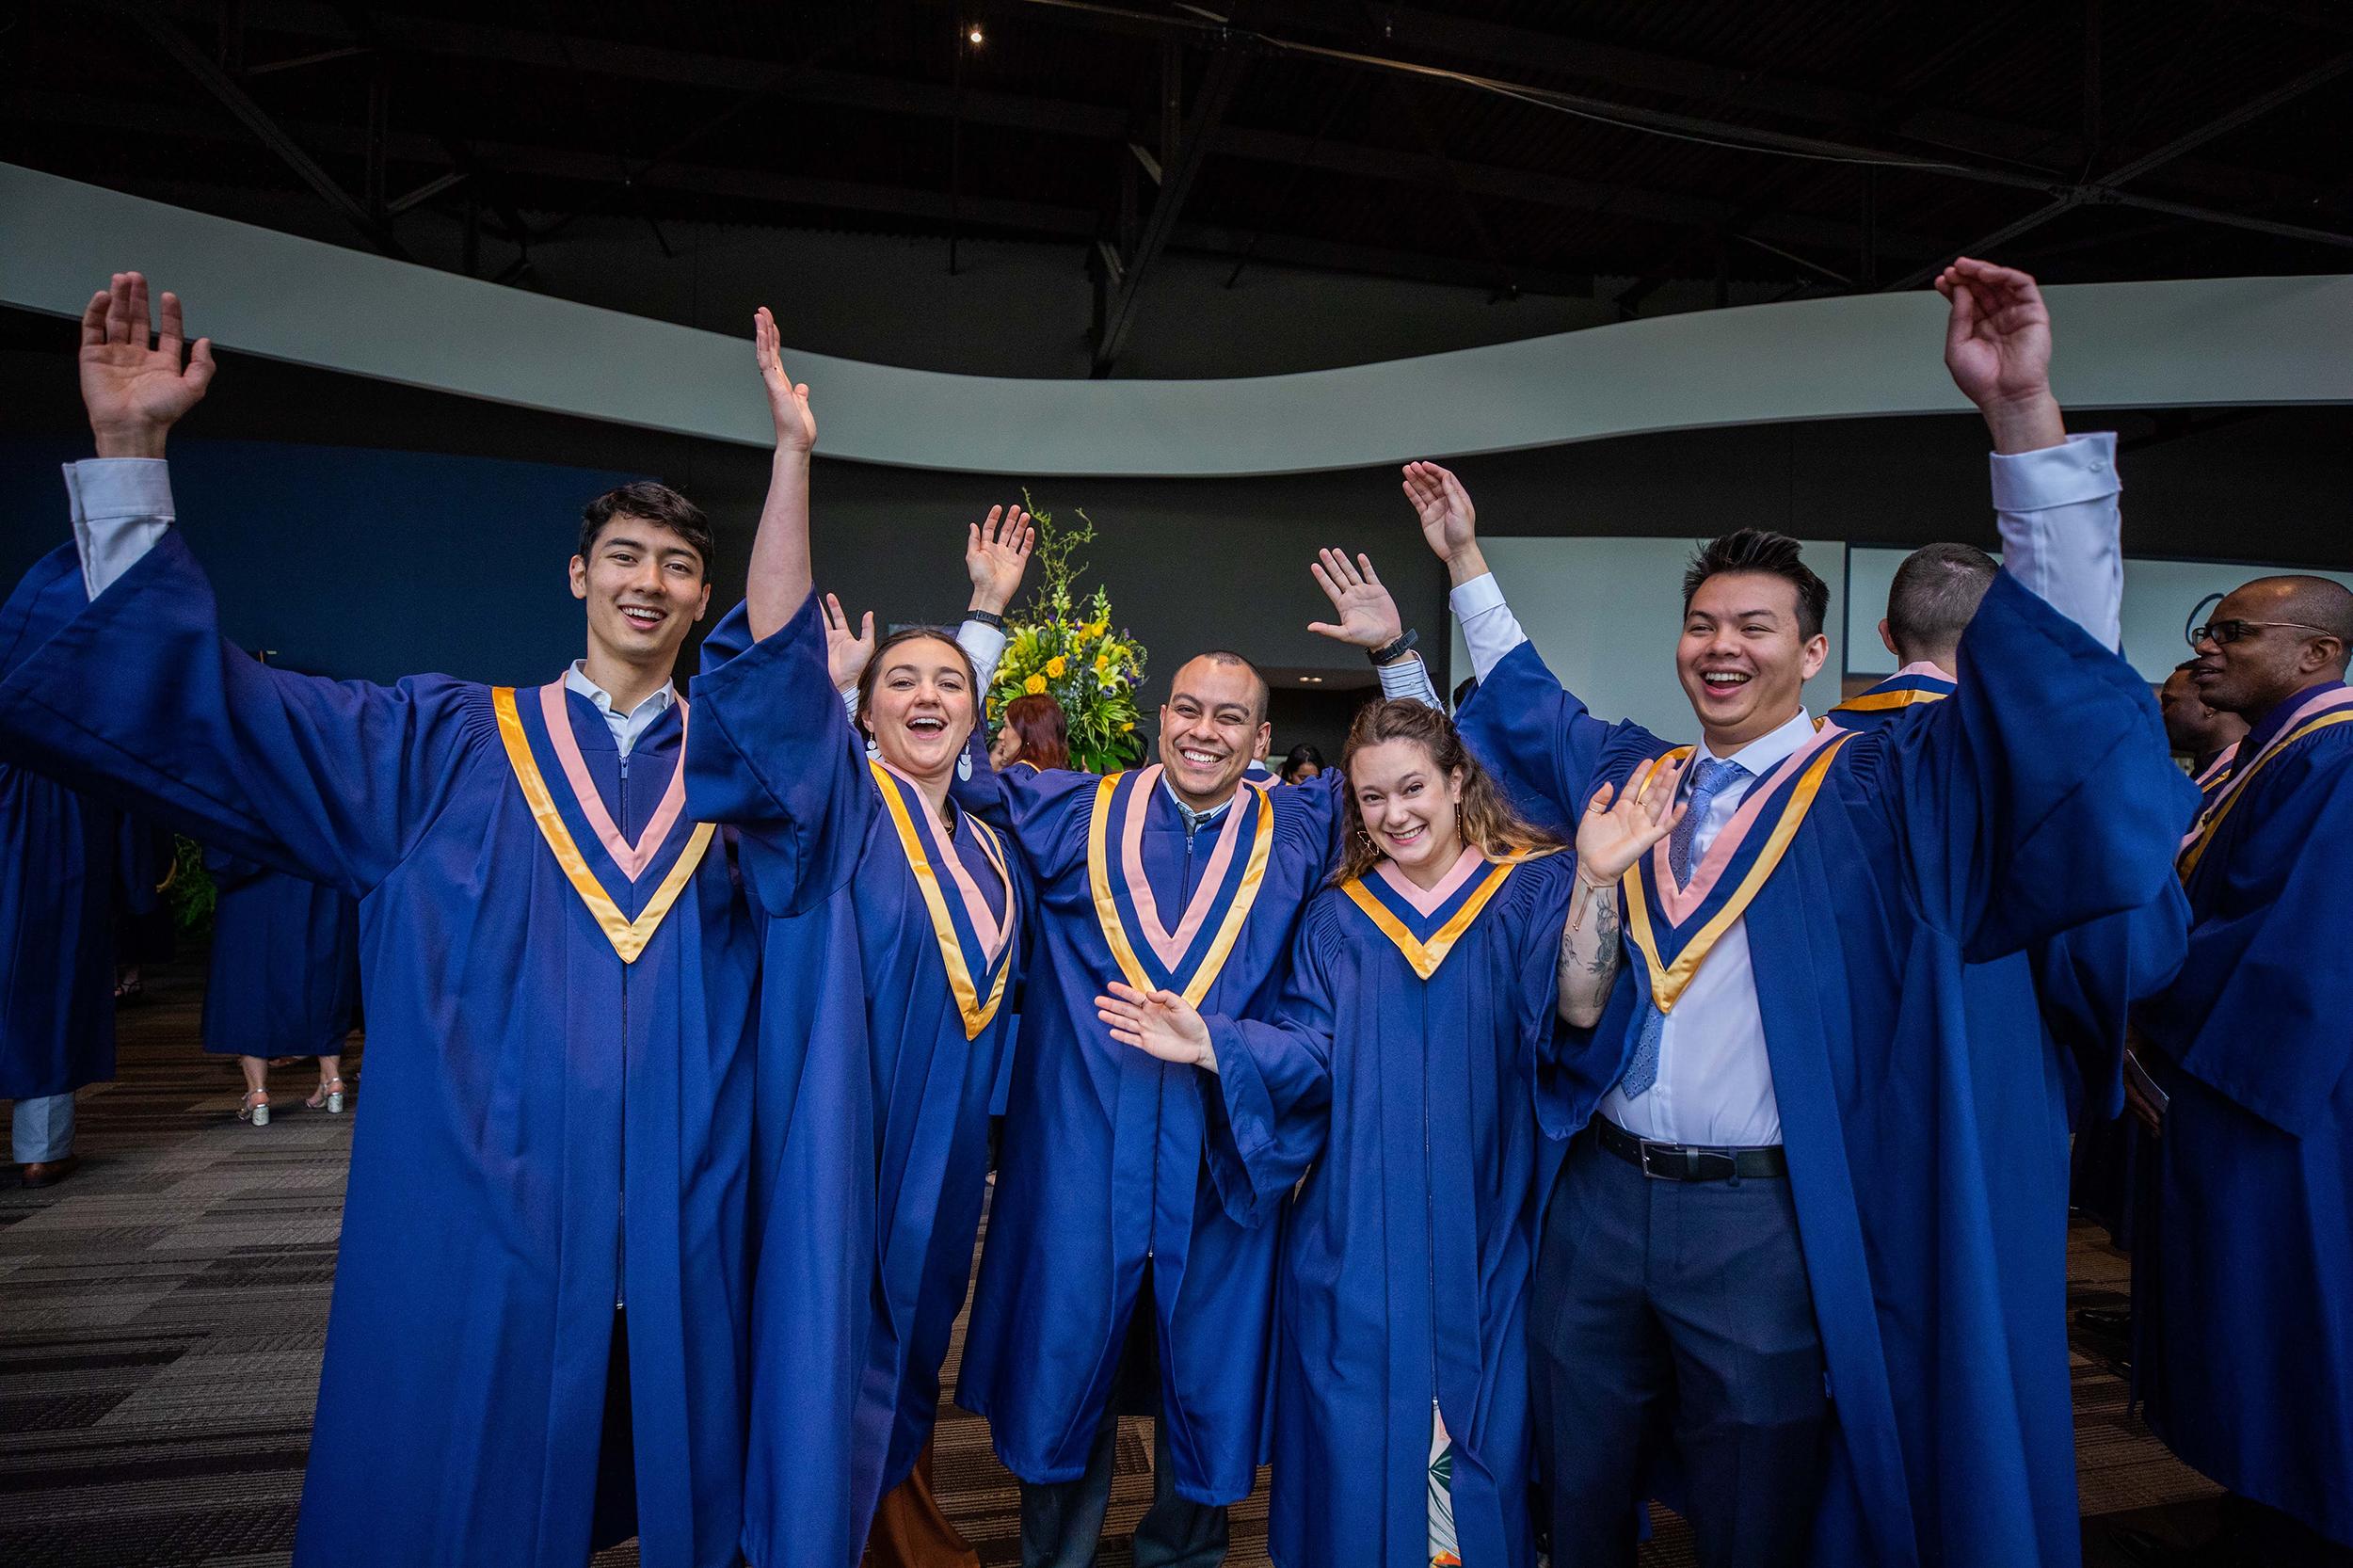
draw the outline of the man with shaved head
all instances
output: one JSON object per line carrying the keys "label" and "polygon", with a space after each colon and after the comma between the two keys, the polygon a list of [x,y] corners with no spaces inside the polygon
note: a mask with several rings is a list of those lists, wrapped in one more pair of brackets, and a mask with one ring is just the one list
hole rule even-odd
{"label": "man with shaved head", "polygon": [[2193,636],[2188,676],[2198,702],[2249,726],[2233,757],[2211,785],[2177,861],[2193,911],[2188,956],[2173,984],[2137,1010],[2148,1085],[2136,1090],[2135,1109],[2156,1135],[2154,1169],[2136,1252],[2137,1360],[2150,1424],[2183,1459],[2230,1489],[2223,1539],[2182,1561],[2310,1563],[2353,1560],[2353,968],[2345,944],[2345,888],[2353,883],[2353,692],[2344,681],[2353,636],[2353,593],[2325,577],[2260,577],[2228,595]]}
{"label": "man with shaved head", "polygon": [[[1000,1168],[956,1399],[989,1418],[996,1453],[1022,1480],[1021,1560],[1037,1568],[1083,1568],[1094,1560],[1109,1497],[1117,1415],[1157,1414],[1153,1504],[1136,1528],[1134,1560],[1162,1568],[1211,1568],[1225,1555],[1225,1506],[1249,1494],[1262,1445],[1279,1225],[1241,1181],[1229,1188],[1204,1160],[1207,1120],[1225,1113],[1197,1073],[1114,1042],[1094,1005],[1108,982],[1180,993],[1203,1011],[1269,1020],[1285,984],[1297,917],[1333,865],[1341,817],[1337,772],[1297,788],[1270,789],[1245,776],[1268,733],[1268,682],[1246,657],[1213,649],[1177,666],[1161,708],[1156,762],[1107,776],[1060,770],[991,772],[975,746],[973,778],[958,797],[1009,829],[1035,888],[1020,1045],[1008,1091]],[[1311,629],[1364,648],[1381,669],[1385,692],[1438,703],[1369,562],[1326,550],[1314,571],[1341,618]]]}

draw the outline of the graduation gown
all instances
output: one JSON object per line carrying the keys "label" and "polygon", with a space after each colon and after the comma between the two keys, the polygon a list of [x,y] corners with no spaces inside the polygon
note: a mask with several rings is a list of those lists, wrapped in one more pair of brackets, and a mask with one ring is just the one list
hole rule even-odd
{"label": "graduation gown", "polygon": [[615,1303],[626,1295],[641,1558],[651,1565],[731,1563],[739,1536],[747,1279],[744,1240],[756,933],[712,830],[682,814],[682,710],[673,706],[622,759],[600,714],[560,683],[521,693],[432,676],[383,687],[299,676],[261,665],[221,638],[210,586],[175,529],[91,601],[71,546],[37,565],[0,614],[0,743],[29,764],[141,809],[225,852],[337,888],[360,902],[360,957],[371,1011],[369,1104],[355,1139],[326,1351],[294,1557],[298,1564],[578,1566],[587,1557]]}
{"label": "graduation gown", "polygon": [[[1967,968],[1973,1028],[1991,1043],[2040,1035],[2043,1043],[2041,1094],[2030,1093],[2022,1059],[2019,1093],[1987,1108],[1980,1139],[1990,1160],[2037,1149],[2054,1195],[2037,1210],[2041,1224],[2003,1226],[2000,1240],[2020,1245],[2010,1262],[2027,1272],[2057,1313],[2063,1310],[2065,1284],[2065,1211],[2072,1199],[2116,1222],[2111,1195],[2123,1187],[2132,1151],[2130,1127],[2123,1122],[2122,1057],[2131,1004],[2169,981],[2185,951],[2188,905],[2170,879],[2146,906],[2060,933],[2030,949]],[[1904,721],[1950,696],[1957,683],[1933,664],[1915,663],[1830,711],[1825,722],[1859,731]]]}
{"label": "graduation gown", "polygon": [[88,1083],[110,1080],[115,1073],[114,967],[119,812],[100,802],[8,762],[0,762],[0,1100],[66,1095]]}
{"label": "graduation gown", "polygon": [[1225,1112],[1210,1119],[1209,1160],[1228,1207],[1274,1208],[1305,1176],[1285,1231],[1279,1270],[1269,1551],[1279,1564],[1428,1568],[1433,1400],[1455,1447],[1450,1496],[1462,1560],[1487,1568],[1529,1568],[1534,1558],[1528,1493],[1532,1440],[1526,1321],[1541,1206],[1563,1146],[1541,1131],[1535,1100],[1538,1061],[1554,1040],[1559,944],[1575,879],[1571,856],[1497,865],[1474,855],[1428,895],[1387,869],[1317,894],[1304,914],[1289,984],[1273,1023],[1209,1016],[1220,1071],[1202,1080]]}
{"label": "graduation gown", "polygon": [[1223,816],[1190,839],[1157,765],[1102,777],[1070,771],[989,770],[976,746],[973,776],[963,795],[1010,828],[1036,890],[1031,958],[993,1198],[956,1400],[987,1418],[998,1457],[1023,1480],[1045,1483],[1079,1479],[1108,1411],[1131,1318],[1150,1267],[1159,1359],[1159,1415],[1169,1430],[1176,1491],[1196,1503],[1227,1504],[1249,1494],[1262,1452],[1279,1205],[1259,1201],[1241,1224],[1203,1159],[1208,1118],[1225,1114],[1213,1083],[1112,1040],[1093,1004],[1108,979],[1182,992],[1205,1012],[1265,1019],[1279,998],[1300,911],[1331,865],[1337,815],[1337,774],[1301,788],[1269,789],[1244,782]]}
{"label": "graduation gown", "polygon": [[745,880],[763,920],[763,993],[753,1192],[757,1259],[752,1323],[753,1378],[744,1546],[753,1566],[856,1563],[879,1496],[906,1477],[936,1419],[940,1368],[966,1295],[986,1181],[988,1102],[1006,1022],[1021,907],[1009,847],[996,831],[963,812],[952,835],[917,785],[869,757],[829,680],[814,595],[783,629],[753,647],[740,608],[704,644],[704,673],[696,680],[690,802],[696,813],[741,825]]}
{"label": "graduation gown", "polygon": [[203,859],[216,889],[213,942],[201,1024],[203,1047],[208,1053],[262,1057],[340,1055],[355,1021],[359,999],[359,916],[350,895],[208,849]]}
{"label": "graduation gown", "polygon": [[2334,682],[2291,698],[2253,728],[2183,847],[2181,861],[2193,915],[2187,957],[2173,984],[2138,1009],[2138,1023],[2157,1055],[2148,1065],[2169,1096],[2161,1136],[2152,1142],[2135,1270],[2136,1368],[2150,1425],[2183,1460],[2233,1490],[2293,1515],[2332,1541],[2353,1546],[2353,967],[2345,953],[2344,890],[2353,873],[2353,692]]}
{"label": "graduation gown", "polygon": [[[1995,580],[1962,644],[1972,680],[1915,720],[1858,734],[1831,726],[1752,787],[1736,817],[1677,890],[1662,845],[1627,876],[1628,958],[1600,1026],[1561,1062],[1557,1133],[1577,1131],[1631,1056],[1641,984],[1668,1005],[1733,915],[1745,920],[1809,1281],[1827,1361],[1837,1427],[1813,1550],[1820,1563],[2073,1563],[2079,1555],[2065,1332],[2043,1281],[2007,1263],[2006,1226],[2054,1226],[2050,1173],[1996,1134],[2012,1100],[2049,1093],[2039,1028],[1988,1029],[1967,970],[2156,896],[2188,802],[2145,682],[2007,574]],[[1540,824],[1567,830],[1594,789],[1671,748],[1639,727],[1594,720],[1523,644],[1499,664],[1461,710],[1464,737]]]}
{"label": "graduation gown", "polygon": [[121,814],[118,856],[120,888],[115,942],[116,964],[122,966],[167,963],[175,955],[176,922],[165,888],[175,869],[177,843],[170,830],[133,814]]}

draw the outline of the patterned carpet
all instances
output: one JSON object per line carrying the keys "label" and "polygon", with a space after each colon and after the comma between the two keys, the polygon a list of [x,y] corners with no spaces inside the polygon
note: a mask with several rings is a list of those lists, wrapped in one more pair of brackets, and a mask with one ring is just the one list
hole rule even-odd
{"label": "patterned carpet", "polygon": [[[287,1561],[321,1351],[352,1119],[302,1110],[312,1075],[306,1064],[272,1075],[277,1119],[264,1130],[238,1125],[235,1066],[197,1051],[200,972],[182,965],[150,972],[151,1004],[122,1014],[120,1081],[84,1091],[80,1103],[82,1172],[54,1190],[24,1191],[10,1164],[0,1176],[0,1563],[11,1568],[123,1568],[144,1564],[253,1568]],[[2107,1357],[2118,1348],[2078,1336],[2073,1373],[2088,1565],[2105,1568],[2109,1527],[2127,1522],[2179,1541],[2203,1534],[2215,1488],[2170,1459],[2125,1408],[2125,1388]],[[935,1478],[942,1505],[991,1568],[1017,1563],[1017,1487],[989,1454],[984,1422],[951,1408],[939,1427]],[[1102,1563],[1127,1568],[1126,1536],[1150,1496],[1148,1427],[1126,1426]],[[2071,1297],[2076,1305],[2121,1303],[2127,1264],[2086,1226],[2071,1243]],[[1264,1562],[1264,1485],[1232,1518],[1236,1568]],[[1691,1563],[1688,1533],[1663,1514],[1643,1568]],[[600,1568],[635,1564],[633,1546],[601,1557]]]}

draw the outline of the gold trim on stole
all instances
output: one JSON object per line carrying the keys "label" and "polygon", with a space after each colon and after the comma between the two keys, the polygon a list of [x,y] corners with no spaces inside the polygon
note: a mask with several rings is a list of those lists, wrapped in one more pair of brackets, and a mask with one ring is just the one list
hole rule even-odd
{"label": "gold trim on stole", "polygon": [[994,986],[984,1003],[981,999],[955,929],[937,872],[931,864],[904,802],[886,768],[870,759],[869,764],[925,903],[968,1039],[976,1038],[992,1021],[1001,1002],[1009,977],[1016,915],[1013,885],[986,827],[968,811],[965,819],[979,831],[983,851],[1003,880],[1006,893],[1003,962],[999,968]]}
{"label": "gold trim on stole", "polygon": [[[1817,795],[1830,764],[1848,741],[1850,736],[1829,743],[1800,776],[1769,839],[1738,888],[1669,966],[1660,960],[1646,891],[1641,880],[1641,862],[1627,869],[1622,879],[1627,904],[1626,934],[1645,961],[1653,1000],[1663,1015],[1671,1012],[1710,950],[1741,916],[1776,867]],[[1693,748],[1686,746],[1670,753],[1661,761],[1689,755]]]}
{"label": "gold trim on stole", "polygon": [[1426,982],[1438,970],[1453,948],[1515,867],[1529,857],[1525,856],[1493,865],[1483,880],[1427,944],[1416,938],[1402,921],[1366,888],[1361,877],[1352,877],[1339,886],[1347,895],[1398,948],[1419,978]]}
{"label": "gold trim on stole", "polygon": [[1866,693],[1835,705],[1830,712],[1878,712],[1900,708],[1919,703],[1944,700],[1952,694],[1922,688],[1904,688],[1881,693]]}
{"label": "gold trim on stole", "polygon": [[556,807],[520,723],[513,687],[495,687],[491,694],[501,739],[534,819],[563,871],[624,964],[634,964],[696,870],[715,830],[713,824],[700,823],[635,922],[627,920],[587,866]]}
{"label": "gold trim on stole", "polygon": [[[1105,776],[1098,785],[1089,834],[1088,863],[1091,892],[1102,932],[1114,959],[1130,985],[1147,994],[1158,989],[1144,969],[1119,915],[1112,889],[1107,837],[1112,802],[1124,773]],[[1225,963],[1260,889],[1271,853],[1274,813],[1272,799],[1260,790],[1257,819],[1250,854],[1227,911],[1209,948],[1181,993],[1188,1003],[1198,1008]],[[1231,808],[1239,809],[1246,783],[1238,788]],[[1130,804],[1130,809],[1148,810],[1149,798]]]}
{"label": "gold trim on stole", "polygon": [[2245,794],[2252,778],[2293,744],[2328,727],[2353,721],[2353,709],[2338,708],[2317,714],[2285,734],[2250,766],[2248,772],[2211,817],[2201,824],[2196,840],[2177,856],[2178,874],[2185,883],[2190,878],[2226,817]]}

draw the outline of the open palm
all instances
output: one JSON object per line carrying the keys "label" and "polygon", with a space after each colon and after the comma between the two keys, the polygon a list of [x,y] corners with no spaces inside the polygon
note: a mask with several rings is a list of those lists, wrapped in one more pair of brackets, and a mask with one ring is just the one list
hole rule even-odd
{"label": "open palm", "polygon": [[1208,1027],[1193,1006],[1177,994],[1164,990],[1144,992],[1117,982],[1111,982],[1106,994],[1096,998],[1098,1016],[1114,1040],[1173,1064],[1216,1067]]}
{"label": "open palm", "polygon": [[1595,884],[1615,881],[1680,824],[1689,806],[1675,804],[1683,767],[1664,758],[1639,771],[1623,792],[1605,783],[1598,789],[1578,826],[1575,844],[1580,872]]}
{"label": "open palm", "polygon": [[875,650],[876,640],[872,612],[865,612],[860,628],[854,632],[837,596],[826,594],[823,603],[829,675],[837,690],[847,691],[855,688]]}
{"label": "open palm", "polygon": [[1401,618],[1390,592],[1381,584],[1368,556],[1359,553],[1353,564],[1343,552],[1326,548],[1310,569],[1339,616],[1337,623],[1311,622],[1307,630],[1347,644],[1377,650],[1393,643],[1402,634]]}
{"label": "open palm", "polygon": [[1001,613],[1017,593],[1034,546],[1035,531],[1030,516],[1021,506],[993,506],[984,522],[970,526],[966,559],[968,576],[974,590],[975,607]]}
{"label": "open palm", "polygon": [[770,406],[779,446],[802,453],[811,452],[816,437],[816,427],[807,384],[795,383],[781,363],[780,336],[772,313],[764,305],[755,312],[755,354]]}
{"label": "open palm", "polygon": [[181,301],[168,291],[160,298],[160,331],[151,344],[149,288],[143,274],[114,274],[108,289],[94,293],[82,318],[78,370],[82,393],[94,430],[104,443],[111,436],[160,453],[163,433],[202,399],[216,368],[209,339],[199,339],[186,358]]}

